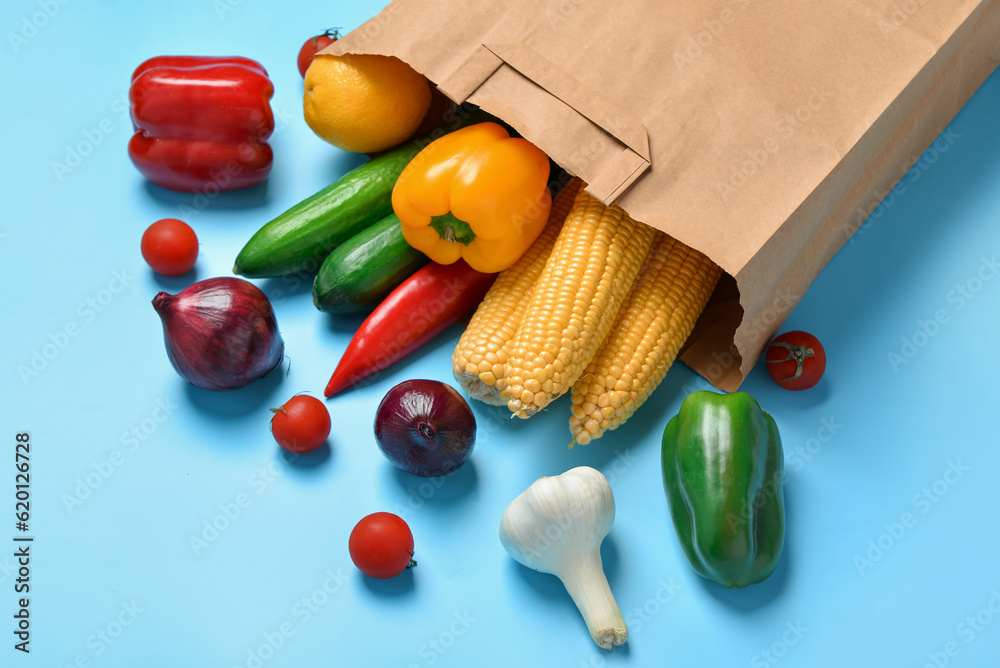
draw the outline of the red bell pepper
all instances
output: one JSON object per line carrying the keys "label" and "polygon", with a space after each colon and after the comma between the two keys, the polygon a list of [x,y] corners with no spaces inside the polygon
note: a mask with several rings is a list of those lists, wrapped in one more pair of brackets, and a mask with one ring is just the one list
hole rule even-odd
{"label": "red bell pepper", "polygon": [[364,378],[393,364],[421,347],[442,331],[479,305],[498,274],[477,272],[461,259],[451,265],[441,265],[433,262],[419,270],[395,289],[372,313],[359,328],[346,349],[324,392],[325,396],[330,397]]}
{"label": "red bell pepper", "polygon": [[269,101],[273,93],[273,86],[264,68],[254,60],[241,57],[161,56],[144,61],[133,73],[129,94],[131,115],[135,132],[129,143],[129,157],[147,179],[167,189],[185,192],[204,192],[208,189],[231,190],[250,187],[263,181],[270,172],[273,156],[267,141],[274,129],[274,119]]}

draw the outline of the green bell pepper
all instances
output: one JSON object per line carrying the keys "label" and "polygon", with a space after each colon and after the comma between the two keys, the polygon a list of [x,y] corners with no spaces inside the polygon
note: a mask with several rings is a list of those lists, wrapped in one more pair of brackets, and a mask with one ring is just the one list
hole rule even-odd
{"label": "green bell pepper", "polygon": [[687,559],[697,573],[726,587],[739,588],[763,581],[776,569],[784,543],[783,453],[778,429],[772,417],[763,411],[753,397],[743,392],[728,394],[701,391],[690,394],[665,429],[662,441],[662,465],[664,486],[675,529]]}

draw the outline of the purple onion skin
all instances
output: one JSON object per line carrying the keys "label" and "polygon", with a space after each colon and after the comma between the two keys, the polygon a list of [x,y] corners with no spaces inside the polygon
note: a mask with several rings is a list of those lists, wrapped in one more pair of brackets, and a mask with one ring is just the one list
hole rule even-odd
{"label": "purple onion skin", "polygon": [[234,277],[218,277],[196,282],[176,295],[160,292],[151,302],[162,321],[168,358],[177,372],[195,386],[214,391],[221,391],[241,388],[266,375],[280,363],[283,357],[283,344],[272,307],[265,294],[250,282]]}
{"label": "purple onion skin", "polygon": [[375,437],[381,451],[395,466],[409,473],[424,477],[442,476],[457,470],[468,458],[474,447],[476,435],[476,420],[466,400],[451,386],[435,380],[407,380],[392,388],[384,397],[377,410],[374,425]]}

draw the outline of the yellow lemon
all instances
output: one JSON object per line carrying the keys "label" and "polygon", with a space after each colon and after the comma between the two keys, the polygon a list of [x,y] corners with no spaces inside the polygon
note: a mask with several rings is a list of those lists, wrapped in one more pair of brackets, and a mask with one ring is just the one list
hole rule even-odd
{"label": "yellow lemon", "polygon": [[394,146],[411,137],[420,124],[430,104],[431,92],[427,79],[398,58],[379,55],[350,54],[339,56],[321,54],[317,56],[307,71],[304,84],[304,115],[307,123],[317,135],[339,148],[354,152],[377,152]]}

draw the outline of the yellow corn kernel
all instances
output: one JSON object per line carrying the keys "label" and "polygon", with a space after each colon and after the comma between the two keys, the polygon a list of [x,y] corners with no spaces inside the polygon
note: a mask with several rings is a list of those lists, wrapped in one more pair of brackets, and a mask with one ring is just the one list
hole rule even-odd
{"label": "yellow corn kernel", "polygon": [[506,386],[503,391],[512,412],[522,418],[529,417],[569,390],[580,376],[611,328],[615,317],[650,249],[654,236],[653,228],[633,220],[618,205],[606,206],[581,189],[533,290],[521,323],[509,346],[505,372]]}
{"label": "yellow corn kernel", "polygon": [[582,184],[577,177],[567,183],[554,200],[546,227],[532,245],[514,265],[501,272],[475,313],[457,345],[453,355],[453,373],[456,380],[472,397],[493,405],[506,405],[507,399],[502,397],[507,353],[506,346],[517,330],[531,295],[531,291],[551,252],[557,236]]}
{"label": "yellow corn kernel", "polygon": [[663,379],[708,301],[721,274],[721,269],[705,256],[661,232],[657,232],[653,248],[607,338],[572,391],[572,413],[570,419],[570,430],[577,443],[585,444],[624,423],[649,396]]}

